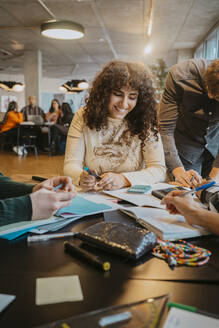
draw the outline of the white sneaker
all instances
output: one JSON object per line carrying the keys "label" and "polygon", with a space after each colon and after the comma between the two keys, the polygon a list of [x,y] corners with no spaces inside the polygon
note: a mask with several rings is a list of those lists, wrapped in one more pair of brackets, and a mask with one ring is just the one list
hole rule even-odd
{"label": "white sneaker", "polygon": [[27,154],[27,151],[25,152],[26,149],[25,148],[23,152],[23,148],[25,147],[21,146],[17,146],[19,147],[15,146],[14,145],[13,150],[17,155],[18,153],[18,156],[23,156],[23,154]]}
{"label": "white sneaker", "polygon": [[26,148],[24,147],[23,146],[23,151],[24,155],[27,155],[28,153]]}
{"label": "white sneaker", "polygon": [[15,146],[14,145],[13,150],[17,155],[18,153],[18,148],[19,147]]}

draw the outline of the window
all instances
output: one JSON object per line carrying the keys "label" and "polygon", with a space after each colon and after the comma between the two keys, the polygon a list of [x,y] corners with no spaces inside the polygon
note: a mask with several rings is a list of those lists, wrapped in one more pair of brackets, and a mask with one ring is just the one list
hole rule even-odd
{"label": "window", "polygon": [[219,57],[219,26],[215,28],[213,32],[209,34],[206,38],[199,46],[196,50],[194,55],[196,59],[197,58],[203,58],[211,60],[213,60]]}

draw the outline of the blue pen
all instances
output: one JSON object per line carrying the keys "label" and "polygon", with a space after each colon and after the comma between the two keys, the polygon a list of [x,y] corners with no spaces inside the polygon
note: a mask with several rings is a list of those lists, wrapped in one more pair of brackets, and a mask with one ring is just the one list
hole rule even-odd
{"label": "blue pen", "polygon": [[53,191],[56,191],[64,187],[65,185],[66,184],[62,183],[57,186],[53,188]]}
{"label": "blue pen", "polygon": [[88,172],[88,174],[94,176],[99,182],[102,178],[94,172],[89,169],[88,167],[84,167],[84,171]]}
{"label": "blue pen", "polygon": [[206,189],[214,185],[215,183],[216,185],[216,181],[212,181],[208,183],[194,189],[190,191],[188,191],[177,196],[180,197],[185,197],[183,196],[190,194],[191,192],[191,194],[198,191]]}

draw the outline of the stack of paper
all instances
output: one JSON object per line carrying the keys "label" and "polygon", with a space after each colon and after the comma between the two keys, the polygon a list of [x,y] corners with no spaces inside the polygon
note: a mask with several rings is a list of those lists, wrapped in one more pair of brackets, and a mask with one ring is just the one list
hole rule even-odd
{"label": "stack of paper", "polygon": [[55,231],[62,228],[66,225],[84,216],[115,210],[118,207],[112,203],[112,205],[107,204],[107,200],[105,204],[103,199],[101,203],[100,200],[97,196],[97,202],[95,202],[95,195],[92,196],[92,201],[83,197],[77,196],[73,199],[70,205],[58,211],[55,216],[48,219],[32,221],[26,221],[15,223],[0,227],[0,237],[8,240],[12,240],[26,233],[31,231],[31,232],[40,234],[45,233],[49,231]]}

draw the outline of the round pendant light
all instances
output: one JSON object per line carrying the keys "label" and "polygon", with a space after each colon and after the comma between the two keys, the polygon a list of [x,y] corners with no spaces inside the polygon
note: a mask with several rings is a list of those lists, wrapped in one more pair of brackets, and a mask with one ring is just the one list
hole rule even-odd
{"label": "round pendant light", "polygon": [[78,39],[83,37],[85,33],[84,27],[80,24],[71,21],[61,20],[51,20],[41,24],[41,34],[47,37],[57,39],[67,40]]}

